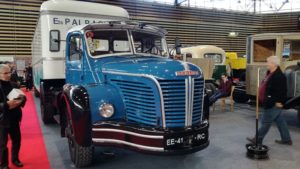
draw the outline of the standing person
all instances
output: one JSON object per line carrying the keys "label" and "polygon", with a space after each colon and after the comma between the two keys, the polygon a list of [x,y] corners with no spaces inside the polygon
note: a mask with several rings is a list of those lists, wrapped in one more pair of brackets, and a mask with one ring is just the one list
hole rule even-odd
{"label": "standing person", "polygon": [[18,75],[16,68],[16,65],[13,63],[11,61],[8,65],[10,66],[11,70],[11,81],[17,83],[19,86],[20,84],[20,83]]}
{"label": "standing person", "polygon": [[12,141],[11,159],[13,164],[18,167],[22,167],[23,165],[19,158],[19,152],[21,144],[20,124],[22,116],[22,112],[21,107],[25,106],[26,98],[24,95],[19,95],[19,97],[15,99],[11,100],[7,100],[7,95],[11,92],[13,88],[18,88],[18,85],[15,83],[10,81],[11,77],[11,70],[9,66],[4,64],[0,64],[0,165],[1,169],[9,169],[8,154],[7,141],[8,143],[8,136],[9,134]]}
{"label": "standing person", "polygon": [[[279,66],[281,60],[276,56],[271,56],[267,58],[267,65],[268,71],[266,76],[262,82],[259,89],[259,101],[263,107],[261,122],[261,126],[258,131],[258,143],[261,144],[264,138],[268,132],[273,122],[275,121],[281,136],[281,140],[275,140],[275,142],[279,144],[292,145],[292,142],[288,128],[286,123],[282,116],[282,108],[287,96],[287,81],[285,76],[282,72]],[[247,138],[247,140],[255,144],[255,138]]]}
{"label": "standing person", "polygon": [[221,77],[220,86],[219,84],[218,90],[209,98],[209,102],[211,106],[214,103],[220,98],[229,96],[231,92],[232,82],[229,80],[227,75],[225,74],[224,73]]}
{"label": "standing person", "polygon": [[33,86],[33,82],[32,67],[30,66],[29,65],[26,69],[25,80],[26,78],[26,90],[31,90]]}

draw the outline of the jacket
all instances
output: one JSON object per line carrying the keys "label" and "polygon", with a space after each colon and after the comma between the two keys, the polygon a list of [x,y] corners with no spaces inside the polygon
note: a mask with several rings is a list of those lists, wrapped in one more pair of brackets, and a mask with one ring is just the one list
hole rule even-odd
{"label": "jacket", "polygon": [[[266,85],[265,97],[264,99],[263,106],[265,109],[269,109],[275,106],[275,103],[278,102],[284,104],[287,98],[287,81],[285,76],[282,72],[280,68],[278,67],[269,79]],[[271,73],[268,70],[267,74]]]}
{"label": "jacket", "polygon": [[21,121],[22,117],[22,112],[21,107],[25,107],[24,106],[26,102],[26,97],[24,96],[21,97],[22,102],[20,106],[10,110],[8,104],[6,103],[8,100],[6,97],[10,91],[14,88],[18,88],[18,84],[13,82],[5,82],[0,80],[0,127],[8,127],[13,124],[18,123]]}
{"label": "jacket", "polygon": [[221,92],[226,94],[228,97],[231,93],[232,82],[229,80],[228,79],[225,83],[222,79],[218,88]]}

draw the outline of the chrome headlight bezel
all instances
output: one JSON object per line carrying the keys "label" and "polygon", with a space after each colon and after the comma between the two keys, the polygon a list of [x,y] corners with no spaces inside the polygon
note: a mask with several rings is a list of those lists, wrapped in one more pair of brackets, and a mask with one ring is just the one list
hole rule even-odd
{"label": "chrome headlight bezel", "polygon": [[99,112],[100,116],[105,118],[109,118],[113,116],[115,112],[114,106],[112,104],[108,103],[103,103],[99,108]]}

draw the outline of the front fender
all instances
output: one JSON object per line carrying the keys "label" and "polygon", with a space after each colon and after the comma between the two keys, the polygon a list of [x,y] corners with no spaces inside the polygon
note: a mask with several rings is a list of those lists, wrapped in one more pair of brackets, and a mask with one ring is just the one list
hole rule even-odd
{"label": "front fender", "polygon": [[91,144],[91,115],[89,103],[89,96],[87,91],[84,87],[80,86],[76,86],[68,84],[65,84],[63,90],[63,98],[64,98],[67,110],[67,119],[71,121],[74,136],[77,143],[82,146],[90,146]]}

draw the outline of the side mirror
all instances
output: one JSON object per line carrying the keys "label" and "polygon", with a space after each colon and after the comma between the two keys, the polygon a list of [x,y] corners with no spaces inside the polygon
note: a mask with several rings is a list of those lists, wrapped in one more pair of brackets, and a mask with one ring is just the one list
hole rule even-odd
{"label": "side mirror", "polygon": [[177,36],[175,39],[175,44],[176,54],[181,54],[181,46],[182,46],[180,42],[180,40]]}

